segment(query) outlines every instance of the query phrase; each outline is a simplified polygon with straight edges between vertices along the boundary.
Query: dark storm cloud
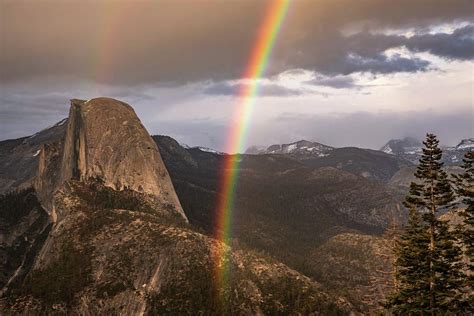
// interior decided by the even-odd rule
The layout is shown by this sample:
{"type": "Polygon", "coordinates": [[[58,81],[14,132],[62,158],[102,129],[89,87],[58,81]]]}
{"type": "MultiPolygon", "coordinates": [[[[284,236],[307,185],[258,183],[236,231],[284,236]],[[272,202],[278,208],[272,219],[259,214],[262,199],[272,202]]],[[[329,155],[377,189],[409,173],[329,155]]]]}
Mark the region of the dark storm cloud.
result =
{"type": "Polygon", "coordinates": [[[287,65],[309,69],[313,69],[329,75],[346,74],[357,72],[366,72],[376,74],[381,74],[401,72],[413,72],[424,71],[437,67],[428,61],[421,58],[412,56],[408,57],[395,54],[388,57],[385,52],[389,49],[403,47],[414,53],[426,52],[448,60],[474,60],[474,25],[470,24],[457,29],[452,33],[416,34],[410,37],[399,35],[374,34],[366,30],[349,36],[338,33],[334,34],[330,43],[333,47],[321,48],[309,45],[303,55],[289,56],[287,65]],[[319,55],[323,49],[323,57],[314,59],[310,57],[319,55]]]}
{"type": "MultiPolygon", "coordinates": [[[[140,84],[160,81],[181,83],[211,79],[217,81],[241,77],[246,64],[268,2],[248,0],[234,1],[188,0],[136,1],[15,1],[0,1],[1,22],[0,29],[1,42],[0,69],[2,82],[9,82],[47,75],[63,75],[110,84],[140,84]]],[[[412,51],[426,51],[450,59],[472,59],[473,52],[472,25],[451,34],[418,35],[409,39],[396,36],[361,34],[348,38],[341,35],[341,30],[357,23],[367,21],[374,27],[395,29],[413,27],[423,28],[445,22],[473,21],[473,1],[420,0],[416,1],[340,0],[336,1],[304,0],[292,2],[269,67],[268,76],[292,68],[302,68],[334,74],[357,71],[382,72],[418,71],[426,68],[426,62],[401,57],[396,60],[383,58],[383,52],[388,48],[404,45],[412,51]],[[354,64],[347,54],[359,55],[366,62],[354,64]]]]}
{"type": "Polygon", "coordinates": [[[375,34],[365,31],[344,38],[344,51],[351,52],[358,55],[368,57],[380,55],[379,53],[391,48],[405,47],[414,52],[428,52],[441,57],[448,59],[469,60],[474,58],[474,25],[471,24],[457,29],[451,34],[445,33],[423,34],[416,34],[410,37],[399,35],[391,35],[375,34]]]}
{"type": "Polygon", "coordinates": [[[343,73],[348,74],[356,72],[369,72],[379,74],[385,74],[397,72],[411,72],[426,71],[430,65],[430,62],[416,57],[410,58],[403,57],[398,54],[389,57],[382,54],[378,54],[370,57],[364,57],[357,55],[351,55],[347,57],[343,71],[343,73]]]}
{"type": "Polygon", "coordinates": [[[426,51],[439,56],[451,59],[469,60],[474,58],[474,25],[469,25],[453,31],[453,34],[427,34],[412,37],[401,43],[413,51],[426,51]]]}

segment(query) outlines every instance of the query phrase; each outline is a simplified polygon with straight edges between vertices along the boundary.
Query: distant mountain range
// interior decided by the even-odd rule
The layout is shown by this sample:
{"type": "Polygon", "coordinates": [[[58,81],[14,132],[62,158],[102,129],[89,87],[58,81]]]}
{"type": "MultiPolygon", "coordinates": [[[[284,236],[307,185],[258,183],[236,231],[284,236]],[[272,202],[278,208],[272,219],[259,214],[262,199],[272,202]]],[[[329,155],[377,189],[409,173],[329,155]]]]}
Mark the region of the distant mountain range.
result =
{"type": "MultiPolygon", "coordinates": [[[[422,150],[423,146],[422,142],[413,138],[408,137],[401,139],[395,139],[391,140],[379,150],[386,153],[406,159],[414,163],[417,163],[422,154],[422,150]]],[[[454,165],[461,163],[464,155],[469,150],[474,149],[474,138],[467,139],[463,139],[458,145],[453,147],[447,146],[443,146],[443,163],[454,165]]]]}
{"type": "MultiPolygon", "coordinates": [[[[292,143],[284,144],[274,144],[267,147],[259,146],[251,146],[245,152],[245,154],[261,155],[264,154],[281,154],[291,156],[300,160],[326,157],[331,155],[336,148],[321,143],[304,140],[300,140],[292,143]]],[[[422,141],[411,137],[407,137],[402,139],[391,139],[379,150],[387,154],[392,155],[416,164],[421,156],[423,145],[422,141]]],[[[457,146],[442,146],[443,152],[443,161],[449,165],[456,165],[461,163],[465,152],[474,148],[474,138],[462,139],[457,146]]]]}
{"type": "Polygon", "coordinates": [[[284,154],[295,155],[303,157],[322,157],[327,156],[330,151],[334,149],[333,147],[325,145],[320,143],[303,140],[287,144],[276,144],[272,145],[267,148],[258,147],[254,146],[246,150],[245,154],[284,154]]]}

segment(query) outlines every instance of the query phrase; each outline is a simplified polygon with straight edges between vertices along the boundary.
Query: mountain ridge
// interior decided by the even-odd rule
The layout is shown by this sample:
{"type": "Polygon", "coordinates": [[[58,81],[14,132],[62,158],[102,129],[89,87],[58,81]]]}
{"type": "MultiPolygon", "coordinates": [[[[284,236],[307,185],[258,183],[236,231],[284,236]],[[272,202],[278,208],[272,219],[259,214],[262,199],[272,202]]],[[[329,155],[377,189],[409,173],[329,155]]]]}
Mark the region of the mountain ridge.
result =
{"type": "MultiPolygon", "coordinates": [[[[423,143],[419,140],[411,137],[406,137],[402,139],[393,139],[389,141],[383,146],[380,149],[380,151],[411,161],[413,163],[417,163],[422,154],[423,143]]],[[[442,161],[446,164],[453,165],[458,165],[462,163],[462,159],[466,151],[474,149],[474,138],[466,138],[468,139],[463,139],[455,146],[441,146],[443,153],[442,161]]]]}
{"type": "Polygon", "coordinates": [[[244,153],[251,154],[284,154],[304,156],[313,156],[322,157],[326,155],[334,148],[317,142],[313,142],[305,140],[301,140],[286,144],[277,144],[271,145],[266,148],[253,146],[248,148],[244,153]]]}

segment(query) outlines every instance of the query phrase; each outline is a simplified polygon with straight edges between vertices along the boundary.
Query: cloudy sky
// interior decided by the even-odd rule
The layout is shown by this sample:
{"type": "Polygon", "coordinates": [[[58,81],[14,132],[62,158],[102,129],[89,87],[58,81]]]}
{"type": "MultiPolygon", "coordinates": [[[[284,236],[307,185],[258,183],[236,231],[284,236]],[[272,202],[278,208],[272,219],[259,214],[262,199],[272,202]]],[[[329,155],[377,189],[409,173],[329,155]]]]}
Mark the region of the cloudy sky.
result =
{"type": "MultiPolygon", "coordinates": [[[[170,135],[182,143],[222,149],[235,120],[233,114],[239,103],[237,94],[242,85],[253,83],[241,78],[247,64],[260,26],[271,1],[237,0],[84,1],[71,0],[44,1],[0,0],[0,140],[29,135],[68,116],[69,99],[109,96],[131,103],[150,133],[170,135]]],[[[444,144],[454,145],[462,138],[474,137],[474,2],[470,0],[359,0],[296,0],[291,3],[279,34],[264,78],[259,81],[260,89],[249,129],[248,145],[267,145],[304,139],[322,142],[330,145],[380,148],[388,139],[409,136],[421,138],[428,131],[438,134],[444,144]]]]}

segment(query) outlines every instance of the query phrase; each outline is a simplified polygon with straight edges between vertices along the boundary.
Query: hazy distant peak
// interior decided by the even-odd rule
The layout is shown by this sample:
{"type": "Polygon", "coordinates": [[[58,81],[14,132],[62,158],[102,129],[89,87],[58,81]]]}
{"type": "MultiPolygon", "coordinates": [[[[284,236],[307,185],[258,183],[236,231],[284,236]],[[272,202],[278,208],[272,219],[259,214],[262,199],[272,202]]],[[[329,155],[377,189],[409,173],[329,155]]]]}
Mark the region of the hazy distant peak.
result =
{"type": "Polygon", "coordinates": [[[461,150],[470,149],[474,148],[474,138],[470,138],[466,139],[463,139],[456,147],[456,149],[461,150]]]}
{"type": "Polygon", "coordinates": [[[263,146],[249,146],[244,153],[247,154],[259,154],[267,148],[263,146]]]}
{"type": "Polygon", "coordinates": [[[422,146],[422,142],[419,140],[415,138],[411,137],[406,137],[402,139],[393,139],[388,141],[380,150],[387,153],[391,154],[395,154],[403,152],[408,148],[416,149],[422,146]]]}
{"type": "MultiPolygon", "coordinates": [[[[415,138],[410,137],[406,137],[402,139],[393,139],[387,142],[380,150],[386,153],[406,159],[414,163],[418,163],[422,153],[423,143],[415,138]]],[[[474,148],[474,138],[470,138],[464,139],[455,147],[449,146],[440,146],[443,150],[443,154],[442,158],[445,163],[450,164],[456,164],[462,161],[462,158],[467,150],[474,148]]]]}
{"type": "Polygon", "coordinates": [[[274,144],[266,148],[253,146],[247,149],[246,153],[257,154],[284,154],[301,155],[318,156],[320,157],[325,156],[335,148],[319,143],[306,140],[300,140],[295,142],[284,144],[274,144]]]}
{"type": "Polygon", "coordinates": [[[197,146],[195,147],[191,147],[191,149],[197,149],[201,151],[206,152],[217,154],[224,154],[224,153],[208,147],[197,146]]]}

